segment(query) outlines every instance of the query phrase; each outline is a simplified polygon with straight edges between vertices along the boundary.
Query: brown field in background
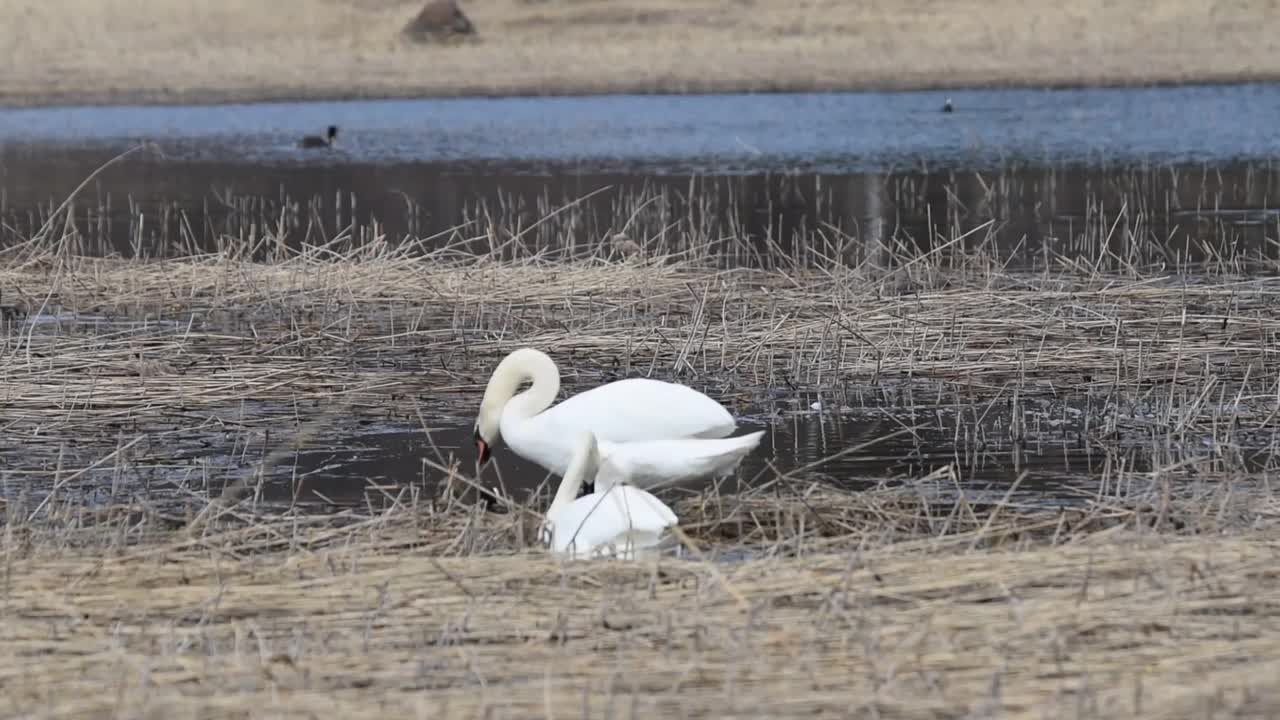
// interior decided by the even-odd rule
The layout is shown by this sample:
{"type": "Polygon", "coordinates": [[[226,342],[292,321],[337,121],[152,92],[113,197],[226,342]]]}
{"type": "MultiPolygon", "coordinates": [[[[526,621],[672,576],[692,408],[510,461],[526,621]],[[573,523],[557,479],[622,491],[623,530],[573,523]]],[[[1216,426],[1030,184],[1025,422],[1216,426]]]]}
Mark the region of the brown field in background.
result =
{"type": "Polygon", "coordinates": [[[1280,77],[1280,13],[1274,0],[1121,2],[1025,3],[1015,0],[869,0],[865,2],[754,0],[469,0],[460,5],[480,31],[476,40],[456,45],[416,45],[400,39],[399,30],[422,6],[417,0],[227,0],[210,4],[163,0],[0,0],[0,58],[6,71],[0,78],[0,103],[199,102],[440,95],[813,90],[1014,85],[1107,84],[1260,80],[1280,77]]]}

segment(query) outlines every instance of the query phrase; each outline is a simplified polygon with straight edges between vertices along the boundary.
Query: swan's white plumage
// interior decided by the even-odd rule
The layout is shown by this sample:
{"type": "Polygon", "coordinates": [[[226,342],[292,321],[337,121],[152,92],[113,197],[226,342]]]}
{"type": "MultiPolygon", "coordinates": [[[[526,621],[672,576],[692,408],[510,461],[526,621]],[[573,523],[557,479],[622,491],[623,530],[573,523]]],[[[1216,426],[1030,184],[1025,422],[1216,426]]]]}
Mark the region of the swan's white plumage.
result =
{"type": "MultiPolygon", "coordinates": [[[[496,368],[488,384],[476,423],[476,435],[490,446],[501,436],[514,452],[556,474],[565,475],[577,436],[586,430],[594,434],[605,458],[622,451],[618,461],[631,463],[632,484],[646,486],[658,478],[674,481],[695,477],[688,454],[664,455],[663,448],[629,448],[632,444],[693,439],[723,439],[728,444],[719,449],[730,454],[740,445],[749,447],[738,455],[738,460],[758,444],[759,436],[727,437],[737,428],[733,416],[719,402],[687,386],[650,379],[635,378],[617,381],[583,392],[551,407],[560,386],[559,371],[554,362],[543,352],[526,347],[512,352],[496,368]],[[526,380],[532,383],[524,392],[515,392],[526,380]]],[[[733,469],[713,461],[719,475],[733,469]]]]}
{"type": "Polygon", "coordinates": [[[596,435],[606,455],[614,444],[690,438],[724,438],[736,428],[735,420],[719,403],[689,387],[655,380],[635,378],[607,384],[574,396],[531,417],[522,417],[510,403],[503,411],[500,422],[501,435],[516,453],[559,475],[563,476],[576,434],[588,429],[596,435]]]}
{"type": "Polygon", "coordinates": [[[685,438],[624,443],[598,443],[602,461],[596,476],[596,489],[622,483],[648,488],[708,477],[718,477],[731,473],[741,460],[757,446],[764,434],[763,430],[737,437],[710,439],[685,438]]]}
{"type": "Polygon", "coordinates": [[[630,485],[615,485],[604,491],[598,491],[579,498],[549,519],[552,529],[552,550],[559,554],[574,556],[606,555],[632,559],[637,553],[660,546],[667,528],[678,523],[673,511],[650,493],[630,485]]]}
{"type": "Polygon", "coordinates": [[[638,553],[660,547],[667,529],[678,522],[673,511],[649,492],[620,482],[625,476],[614,475],[614,482],[607,483],[598,475],[602,469],[610,473],[618,473],[619,469],[602,462],[595,437],[589,431],[575,436],[574,450],[569,465],[546,516],[549,546],[554,553],[572,557],[610,556],[633,559],[638,553]],[[596,480],[596,491],[581,497],[576,497],[583,484],[596,480]]]}
{"type": "Polygon", "coordinates": [[[737,426],[734,418],[722,405],[706,395],[687,386],[646,378],[631,378],[613,382],[575,395],[535,416],[536,421],[547,426],[551,432],[588,426],[598,439],[615,442],[645,441],[684,437],[717,438],[729,436],[737,426]]]}

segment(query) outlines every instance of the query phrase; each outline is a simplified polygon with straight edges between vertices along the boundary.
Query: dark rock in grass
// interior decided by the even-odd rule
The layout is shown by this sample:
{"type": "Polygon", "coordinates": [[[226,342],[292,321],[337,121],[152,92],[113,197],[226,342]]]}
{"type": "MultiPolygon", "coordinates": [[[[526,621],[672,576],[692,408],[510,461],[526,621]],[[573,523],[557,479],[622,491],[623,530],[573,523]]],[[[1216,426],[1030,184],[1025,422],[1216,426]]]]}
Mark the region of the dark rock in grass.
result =
{"type": "Polygon", "coordinates": [[[402,33],[407,39],[417,42],[447,41],[477,34],[475,27],[458,6],[455,0],[431,0],[423,8],[416,17],[403,28],[402,33]]]}

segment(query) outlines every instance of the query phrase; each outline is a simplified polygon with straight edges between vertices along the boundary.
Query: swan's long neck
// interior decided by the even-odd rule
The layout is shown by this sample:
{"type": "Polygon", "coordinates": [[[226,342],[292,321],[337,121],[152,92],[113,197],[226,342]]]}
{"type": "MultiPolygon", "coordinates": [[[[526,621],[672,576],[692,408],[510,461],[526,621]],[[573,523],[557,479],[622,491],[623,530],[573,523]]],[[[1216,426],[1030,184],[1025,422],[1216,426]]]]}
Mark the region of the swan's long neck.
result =
{"type": "Polygon", "coordinates": [[[552,360],[545,353],[528,347],[511,353],[496,368],[487,386],[482,406],[492,406],[501,414],[512,413],[517,419],[524,419],[540,413],[552,404],[559,390],[560,380],[558,369],[552,360]],[[518,388],[526,381],[531,381],[531,386],[525,391],[516,395],[518,388]]]}
{"type": "Polygon", "coordinates": [[[594,435],[587,431],[579,440],[571,457],[568,466],[547,513],[548,518],[554,517],[559,510],[574,502],[583,484],[595,475],[599,461],[597,444],[594,435]]]}

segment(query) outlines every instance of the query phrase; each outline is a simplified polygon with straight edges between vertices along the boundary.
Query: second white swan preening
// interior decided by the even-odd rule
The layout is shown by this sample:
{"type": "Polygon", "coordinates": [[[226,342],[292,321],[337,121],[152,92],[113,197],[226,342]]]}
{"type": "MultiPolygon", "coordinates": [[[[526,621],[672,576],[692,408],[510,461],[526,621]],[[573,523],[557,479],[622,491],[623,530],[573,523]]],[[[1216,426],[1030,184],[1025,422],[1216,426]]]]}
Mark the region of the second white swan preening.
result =
{"type": "Polygon", "coordinates": [[[627,479],[627,469],[618,467],[600,456],[596,438],[591,432],[579,433],[569,464],[546,516],[545,530],[551,550],[558,554],[571,557],[613,556],[628,559],[634,558],[638,552],[660,548],[668,527],[677,524],[677,518],[672,510],[649,492],[624,483],[627,479]],[[595,480],[595,492],[577,498],[583,484],[595,480]]]}
{"type": "Polygon", "coordinates": [[[574,452],[574,443],[582,432],[592,432],[601,455],[626,470],[627,482],[642,487],[727,473],[760,442],[763,431],[739,437],[727,437],[737,428],[734,418],[719,402],[687,386],[650,379],[634,378],[617,381],[580,393],[552,407],[560,386],[560,372],[549,356],[536,349],[524,348],[514,351],[498,364],[486,388],[475,426],[475,443],[480,465],[488,461],[493,445],[500,437],[519,455],[552,472],[564,476],[574,452]],[[531,382],[529,389],[516,393],[524,382],[531,382]],[[676,442],[698,440],[695,444],[676,442]]]}

